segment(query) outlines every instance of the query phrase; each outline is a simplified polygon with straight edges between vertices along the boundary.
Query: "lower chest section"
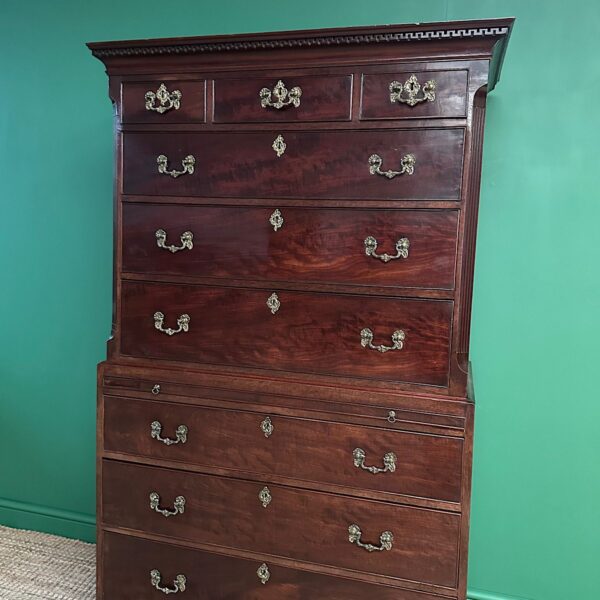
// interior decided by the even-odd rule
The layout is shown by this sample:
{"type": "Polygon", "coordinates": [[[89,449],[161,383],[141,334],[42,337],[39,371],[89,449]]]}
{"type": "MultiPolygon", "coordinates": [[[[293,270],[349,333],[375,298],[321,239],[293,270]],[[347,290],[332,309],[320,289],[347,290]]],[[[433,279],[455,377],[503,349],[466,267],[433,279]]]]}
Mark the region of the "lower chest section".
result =
{"type": "Polygon", "coordinates": [[[239,390],[232,380],[227,389],[162,380],[163,373],[147,371],[144,379],[104,376],[100,396],[101,431],[100,482],[101,580],[105,598],[145,597],[154,594],[186,593],[190,598],[357,598],[365,594],[389,599],[428,600],[442,596],[455,597],[460,583],[469,472],[470,416],[467,407],[433,398],[429,407],[424,399],[376,394],[364,404],[344,395],[336,399],[306,387],[304,397],[280,391],[239,390]],[[128,572],[122,567],[123,555],[135,556],[128,572]]]}

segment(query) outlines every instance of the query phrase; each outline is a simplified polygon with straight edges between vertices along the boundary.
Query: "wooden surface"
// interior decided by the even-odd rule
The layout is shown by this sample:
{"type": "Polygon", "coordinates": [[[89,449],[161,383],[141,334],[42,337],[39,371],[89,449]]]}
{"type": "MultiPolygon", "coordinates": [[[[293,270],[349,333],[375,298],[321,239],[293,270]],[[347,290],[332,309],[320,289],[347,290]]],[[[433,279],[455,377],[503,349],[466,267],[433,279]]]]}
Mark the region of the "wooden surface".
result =
{"type": "Polygon", "coordinates": [[[446,61],[453,58],[482,58],[490,62],[489,90],[493,89],[499,78],[501,67],[515,18],[494,19],[336,28],[251,34],[97,42],[87,44],[93,54],[103,62],[111,76],[149,72],[160,70],[180,72],[194,65],[210,66],[227,70],[249,65],[278,66],[289,64],[296,66],[333,64],[357,61],[361,63],[436,59],[446,61]]]}
{"type": "Polygon", "coordinates": [[[450,513],[399,506],[387,503],[303,490],[270,484],[271,503],[265,508],[258,498],[265,482],[251,482],[117,462],[108,460],[103,467],[103,508],[104,522],[109,525],[217,546],[233,548],[396,578],[452,587],[456,585],[457,555],[460,516],[450,513]],[[363,532],[363,542],[378,546],[381,533],[391,531],[394,535],[394,544],[390,551],[369,552],[348,541],[348,526],[358,524],[363,532]],[[161,497],[160,509],[173,509],[174,499],[181,494],[186,500],[185,513],[167,518],[151,510],[148,495],[156,491],[161,497]]]}
{"type": "Polygon", "coordinates": [[[104,446],[107,452],[177,461],[185,468],[192,464],[202,467],[214,467],[247,472],[249,477],[279,475],[309,482],[322,482],[346,487],[457,502],[461,501],[463,439],[437,435],[428,435],[305,418],[280,416],[268,411],[258,412],[202,407],[162,402],[152,402],[107,396],[105,400],[105,419],[104,446]],[[362,448],[367,455],[365,465],[383,468],[383,456],[392,451],[397,457],[395,472],[373,474],[354,466],[353,453],[356,448],[362,448]],[[188,427],[187,443],[167,446],[149,436],[151,420],[158,420],[163,427],[163,436],[175,439],[175,430],[182,424],[188,427]],[[268,438],[263,434],[260,425],[268,416],[274,431],[268,438]]]}
{"type": "MultiPolygon", "coordinates": [[[[444,71],[431,70],[423,71],[418,65],[414,65],[414,70],[408,71],[404,69],[401,71],[381,73],[365,73],[362,78],[361,113],[361,118],[365,120],[378,119],[416,119],[428,117],[466,117],[468,70],[444,71]],[[421,88],[429,81],[435,81],[435,102],[421,102],[413,106],[398,101],[390,102],[390,83],[395,82],[404,85],[413,74],[421,88]]],[[[405,92],[402,97],[406,99],[408,97],[405,92]]],[[[421,92],[417,97],[423,97],[421,92]]]]}
{"type": "MultiPolygon", "coordinates": [[[[160,124],[187,123],[201,123],[205,121],[206,115],[206,82],[202,79],[179,80],[132,82],[122,85],[122,119],[124,123],[160,124]],[[179,90],[184,100],[179,109],[174,109],[161,113],[146,109],[145,94],[150,91],[156,94],[159,86],[164,83],[169,93],[179,90]]],[[[153,103],[157,107],[162,106],[158,100],[153,103]]]]}
{"type": "Polygon", "coordinates": [[[270,282],[288,282],[305,287],[314,282],[356,285],[364,287],[367,293],[372,286],[453,290],[457,239],[458,211],[313,209],[273,205],[265,207],[182,206],[176,210],[169,204],[154,205],[129,203],[123,207],[123,270],[127,272],[217,279],[227,281],[231,279],[270,282]],[[377,239],[377,254],[397,255],[396,242],[405,237],[410,243],[408,257],[395,259],[387,262],[366,255],[364,241],[369,235],[377,239]],[[181,246],[181,235],[188,230],[194,235],[193,248],[173,253],[157,246],[155,232],[161,228],[167,233],[167,245],[181,246]],[[279,210],[284,224],[276,232],[269,220],[275,210],[279,210]]]}
{"type": "Polygon", "coordinates": [[[406,392],[402,386],[368,380],[335,379],[335,385],[331,385],[332,377],[283,374],[275,379],[269,372],[259,373],[255,370],[241,371],[235,368],[205,366],[201,368],[184,363],[174,365],[136,359],[125,362],[109,361],[101,364],[100,386],[109,394],[157,400],[176,401],[197,405],[213,398],[235,402],[290,409],[307,407],[309,411],[317,410],[327,418],[327,414],[343,414],[345,418],[374,418],[373,423],[393,428],[412,427],[429,423],[463,431],[467,414],[466,403],[471,402],[472,394],[466,397],[434,395],[423,391],[406,392]],[[158,383],[162,388],[158,395],[151,394],[152,387],[158,383]],[[394,411],[396,420],[390,423],[388,419],[390,409],[394,411]]]}
{"type": "Polygon", "coordinates": [[[263,585],[257,575],[257,570],[263,563],[259,560],[245,559],[136,538],[115,533],[107,533],[103,547],[105,572],[111,576],[106,577],[106,596],[112,600],[127,600],[146,597],[152,592],[148,565],[159,570],[163,576],[161,585],[173,587],[172,581],[178,574],[185,574],[187,581],[186,593],[194,599],[229,600],[236,598],[247,600],[279,600],[290,597],[299,600],[363,600],[376,597],[381,600],[439,600],[440,597],[393,587],[365,583],[343,577],[328,576],[309,571],[286,567],[268,560],[270,576],[268,583],[263,585]]]}
{"type": "Polygon", "coordinates": [[[473,403],[468,387],[468,341],[486,92],[496,83],[512,20],[499,20],[182,39],[90,44],[93,53],[105,63],[110,77],[109,94],[115,105],[115,273],[113,333],[108,345],[109,359],[98,371],[98,599],[110,600],[151,595],[150,569],[161,569],[164,586],[185,571],[189,597],[297,600],[378,598],[400,600],[465,599],[473,432],[473,403]],[[390,101],[390,81],[406,82],[414,73],[420,85],[435,80],[435,100],[410,104],[390,101]],[[262,107],[258,93],[280,81],[303,88],[299,106],[262,107]],[[181,107],[161,114],[145,109],[145,93],[162,84],[182,92],[181,107]],[[382,531],[394,532],[393,549],[369,553],[348,541],[348,525],[358,523],[366,543],[378,544],[382,531]],[[393,254],[401,236],[410,240],[408,257],[384,262],[365,253],[365,237],[376,237],[379,253],[393,254]],[[415,172],[390,178],[369,172],[369,156],[381,155],[381,170],[399,170],[403,156],[415,154],[415,172]],[[371,328],[375,345],[391,345],[391,333],[400,328],[406,333],[403,349],[380,352],[361,346],[361,329],[371,328]],[[185,513],[167,518],[150,509],[149,492],[158,492],[164,509],[180,494],[186,497],[185,513]],[[395,471],[373,474],[354,465],[353,450],[363,448],[368,466],[381,466],[388,451],[396,455],[395,471]],[[173,177],[158,172],[157,155],[168,156],[168,168],[180,170],[185,156],[195,156],[194,173],[173,177]],[[188,426],[187,442],[167,445],[151,436],[151,422],[160,420],[163,437],[174,438],[178,425],[188,426]],[[154,312],[165,313],[164,327],[176,328],[180,314],[190,315],[189,331],[166,335],[155,327],[154,312]],[[157,245],[156,230],[167,232],[166,246],[179,246],[183,232],[193,232],[193,248],[172,252],[157,245]],[[262,562],[269,563],[272,579],[264,586],[255,573],[262,562]],[[287,146],[279,158],[271,145],[280,134],[287,146]],[[275,292],[281,305],[274,315],[265,302],[275,292]],[[284,222],[276,231],[268,220],[277,208],[284,222]],[[267,485],[273,501],[264,508],[258,494],[267,485]],[[268,416],[274,429],[265,437],[260,425],[268,416]]]}
{"type": "Polygon", "coordinates": [[[421,383],[444,386],[447,382],[452,303],[447,301],[409,300],[363,296],[319,294],[287,291],[277,292],[281,308],[273,315],[266,302],[276,290],[271,288],[264,290],[134,282],[127,282],[123,284],[121,353],[128,356],[197,362],[220,365],[236,365],[286,371],[298,371],[421,383]],[[361,346],[361,330],[370,328],[374,334],[373,345],[391,347],[393,332],[403,330],[406,337],[403,349],[382,352],[361,346]],[[190,317],[189,331],[170,336],[156,330],[153,315],[160,310],[165,316],[165,326],[177,330],[177,319],[185,313],[190,317]]]}
{"type": "Polygon", "coordinates": [[[434,129],[345,132],[289,131],[283,135],[287,148],[279,158],[271,146],[281,131],[273,130],[256,133],[216,133],[177,135],[165,133],[125,133],[124,138],[123,192],[127,194],[227,197],[290,198],[340,198],[373,199],[399,198],[430,200],[460,200],[464,130],[458,128],[445,130],[434,129]],[[402,157],[412,153],[416,160],[414,175],[404,174],[391,179],[369,173],[369,157],[376,153],[383,159],[382,170],[400,170],[402,157]],[[195,172],[174,178],[158,172],[156,158],[160,155],[168,156],[168,169],[182,170],[182,161],[188,154],[196,158],[195,172]]]}
{"type": "MultiPolygon", "coordinates": [[[[288,76],[284,73],[279,73],[277,78],[271,77],[255,77],[238,74],[228,78],[216,79],[214,83],[214,123],[226,123],[320,121],[348,121],[351,117],[352,74],[299,76],[293,72],[288,76]],[[289,91],[296,87],[302,88],[299,107],[285,106],[280,109],[268,106],[264,108],[258,101],[259,91],[266,88],[272,91],[281,79],[289,91]]],[[[271,101],[276,102],[276,97],[272,96],[271,101]]]]}

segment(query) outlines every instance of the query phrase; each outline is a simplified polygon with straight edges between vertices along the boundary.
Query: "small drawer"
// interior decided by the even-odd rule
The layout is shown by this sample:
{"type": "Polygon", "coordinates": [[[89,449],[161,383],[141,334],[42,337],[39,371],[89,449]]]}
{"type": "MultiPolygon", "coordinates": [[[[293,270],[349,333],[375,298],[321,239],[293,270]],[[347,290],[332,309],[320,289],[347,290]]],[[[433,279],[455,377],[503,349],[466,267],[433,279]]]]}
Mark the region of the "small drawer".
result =
{"type": "Polygon", "coordinates": [[[170,133],[130,132],[123,134],[123,193],[128,195],[221,197],[242,198],[303,199],[416,200],[460,200],[463,166],[464,127],[439,129],[372,130],[350,131],[279,131],[170,133]]]}
{"type": "Polygon", "coordinates": [[[105,460],[102,469],[103,488],[102,501],[103,524],[199,543],[208,544],[353,570],[398,579],[423,582],[453,588],[457,583],[458,549],[461,514],[405,506],[254,481],[250,481],[105,460]]]}
{"type": "Polygon", "coordinates": [[[321,420],[276,415],[268,412],[253,412],[104,396],[104,421],[103,442],[105,451],[181,462],[190,465],[219,468],[380,492],[459,503],[461,498],[463,438],[430,435],[321,420]]]}
{"type": "Polygon", "coordinates": [[[177,123],[205,123],[205,107],[206,85],[205,80],[158,80],[142,82],[125,82],[122,86],[122,122],[127,123],[150,123],[154,124],[177,123]]]}
{"type": "Polygon", "coordinates": [[[253,77],[217,79],[214,82],[214,122],[219,123],[341,121],[349,121],[351,114],[352,75],[322,75],[300,76],[287,72],[278,76],[257,78],[253,77]]]}
{"type": "Polygon", "coordinates": [[[386,119],[431,118],[455,118],[466,117],[467,84],[468,74],[466,70],[439,71],[404,71],[399,72],[364,73],[362,79],[361,120],[386,119]]]}
{"type": "Polygon", "coordinates": [[[251,367],[270,370],[334,375],[443,386],[448,382],[450,333],[453,305],[452,301],[402,299],[361,295],[298,292],[287,290],[200,286],[123,281],[121,289],[121,353],[129,356],[218,365],[251,367]]]}
{"type": "Polygon", "coordinates": [[[280,206],[261,207],[183,206],[125,203],[123,207],[123,268],[125,272],[213,278],[226,281],[232,279],[312,283],[325,283],[396,288],[453,289],[457,246],[458,210],[380,210],[314,209],[280,206]]]}
{"type": "Polygon", "coordinates": [[[212,553],[105,531],[103,541],[100,578],[103,582],[103,597],[98,600],[129,600],[162,596],[155,587],[167,588],[175,592],[175,586],[185,580],[185,598],[196,600],[289,600],[293,599],[316,600],[367,600],[374,597],[380,600],[441,600],[438,596],[393,587],[378,585],[281,566],[274,562],[271,555],[254,560],[212,553]]]}

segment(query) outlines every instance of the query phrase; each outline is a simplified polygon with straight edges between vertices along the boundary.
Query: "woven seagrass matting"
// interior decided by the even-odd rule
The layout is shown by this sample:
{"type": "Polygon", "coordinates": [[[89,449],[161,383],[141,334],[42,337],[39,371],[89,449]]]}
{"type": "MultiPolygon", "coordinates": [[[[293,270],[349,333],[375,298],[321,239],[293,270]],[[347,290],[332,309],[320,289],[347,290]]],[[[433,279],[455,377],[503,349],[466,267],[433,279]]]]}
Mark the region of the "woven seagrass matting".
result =
{"type": "Polygon", "coordinates": [[[95,600],[95,545],[41,533],[13,529],[0,526],[0,600],[95,600]]]}

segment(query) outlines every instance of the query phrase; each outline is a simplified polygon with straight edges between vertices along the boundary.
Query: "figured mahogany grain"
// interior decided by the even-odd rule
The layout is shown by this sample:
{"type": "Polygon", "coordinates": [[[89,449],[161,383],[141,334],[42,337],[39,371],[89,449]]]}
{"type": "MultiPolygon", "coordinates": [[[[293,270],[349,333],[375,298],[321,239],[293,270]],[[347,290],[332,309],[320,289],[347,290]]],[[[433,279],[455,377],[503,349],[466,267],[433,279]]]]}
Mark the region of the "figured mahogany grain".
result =
{"type": "MultiPolygon", "coordinates": [[[[467,70],[439,71],[424,71],[420,70],[408,71],[403,67],[402,71],[362,74],[361,119],[365,120],[382,119],[397,119],[435,117],[440,118],[457,118],[466,116],[467,89],[468,75],[467,70]],[[396,81],[404,85],[411,75],[415,75],[422,89],[416,98],[423,98],[422,86],[432,79],[435,83],[435,97],[434,101],[424,100],[411,107],[409,104],[390,100],[390,83],[396,81]]],[[[409,96],[405,93],[402,97],[405,99],[409,96]]]]}
{"type": "Polygon", "coordinates": [[[456,254],[458,212],[453,210],[370,210],[310,209],[272,205],[267,207],[171,206],[126,203],[123,207],[123,270],[127,272],[181,275],[222,279],[240,279],[272,281],[335,283],[356,285],[445,289],[453,289],[456,254]],[[408,258],[399,258],[386,262],[366,255],[364,241],[370,235],[378,241],[377,254],[397,255],[396,242],[403,237],[410,241],[408,258]],[[167,233],[167,245],[181,246],[180,236],[186,231],[192,231],[194,248],[173,253],[158,246],[155,233],[160,228],[167,233]],[[284,224],[276,232],[269,219],[275,210],[279,210],[284,224]]]}
{"type": "Polygon", "coordinates": [[[463,439],[395,431],[309,419],[275,416],[266,412],[262,413],[189,406],[105,396],[104,450],[178,461],[191,464],[234,469],[259,474],[273,474],[297,479],[448,501],[460,502],[463,439]],[[395,472],[373,474],[354,466],[353,452],[357,447],[366,451],[366,466],[383,467],[383,455],[393,451],[397,458],[395,472]],[[187,443],[167,446],[150,436],[150,423],[156,419],[163,425],[163,436],[174,438],[177,427],[183,424],[189,428],[187,443]],[[267,416],[275,429],[268,438],[262,433],[260,425],[267,416]]]}
{"type": "Polygon", "coordinates": [[[209,133],[166,133],[130,132],[123,134],[123,194],[190,196],[270,198],[313,198],[445,200],[460,200],[464,128],[419,130],[307,131],[281,131],[209,133]],[[368,160],[371,155],[378,154],[383,159],[382,170],[399,170],[401,159],[408,153],[414,154],[416,163],[413,175],[404,174],[391,179],[370,173],[368,160]],[[182,160],[189,155],[196,157],[195,172],[174,178],[158,172],[157,158],[160,154],[169,158],[168,169],[182,170],[182,160]],[[287,146],[283,155],[278,157],[272,147],[273,142],[281,133],[287,146]]]}
{"type": "Polygon", "coordinates": [[[335,374],[358,377],[443,385],[447,382],[452,301],[416,300],[287,291],[149,283],[124,281],[122,285],[121,331],[121,353],[129,356],[201,363],[245,366],[278,370],[335,374]],[[370,328],[374,335],[373,344],[391,346],[394,330],[404,330],[406,338],[403,349],[383,352],[361,347],[362,328],[370,328]],[[153,316],[158,310],[165,315],[164,327],[177,328],[177,320],[182,313],[190,316],[189,331],[169,336],[157,330],[153,316]],[[273,315],[266,302],[276,292],[280,303],[280,309],[273,315]]]}
{"type": "MultiPolygon", "coordinates": [[[[219,78],[214,80],[214,123],[325,121],[346,121],[350,119],[351,107],[352,75],[321,75],[301,76],[289,71],[279,73],[279,77],[261,77],[249,76],[241,77],[239,73],[231,78],[219,78]],[[272,107],[262,107],[259,93],[264,87],[272,91],[280,78],[289,91],[296,86],[301,87],[300,106],[287,105],[279,109],[272,107]]],[[[276,102],[275,95],[271,101],[276,102]]]]}
{"type": "Polygon", "coordinates": [[[254,482],[105,460],[103,466],[103,516],[105,525],[155,533],[175,539],[182,539],[262,553],[369,573],[451,587],[456,586],[460,518],[458,514],[403,506],[270,484],[271,503],[265,508],[258,497],[265,484],[259,480],[254,482]],[[391,551],[369,552],[348,541],[348,526],[358,524],[363,533],[362,542],[378,545],[380,533],[391,530],[395,538],[391,551]],[[186,501],[184,514],[166,518],[150,509],[149,494],[156,491],[161,497],[161,508],[173,508],[174,499],[182,494],[186,501]]]}
{"type": "MultiPolygon", "coordinates": [[[[106,597],[112,600],[128,600],[152,597],[153,589],[150,584],[150,571],[157,568],[163,577],[161,585],[170,586],[177,575],[184,574],[187,580],[186,596],[198,600],[281,600],[285,598],[296,600],[367,600],[374,598],[381,600],[440,600],[440,597],[399,588],[372,584],[281,566],[265,555],[264,560],[252,560],[186,548],[180,546],[137,538],[106,531],[103,545],[106,597]],[[266,584],[262,584],[256,572],[264,561],[271,575],[266,584]]],[[[154,591],[157,598],[161,595],[154,591]]]]}
{"type": "MultiPolygon", "coordinates": [[[[203,123],[206,119],[206,80],[169,80],[152,80],[141,82],[127,82],[122,85],[121,98],[122,122],[127,123],[161,124],[186,123],[203,123]],[[156,94],[159,87],[163,82],[170,94],[177,89],[181,92],[180,109],[173,108],[163,113],[146,109],[146,103],[145,96],[146,92],[151,91],[156,94]]],[[[158,99],[153,106],[160,106],[158,99]]]]}

